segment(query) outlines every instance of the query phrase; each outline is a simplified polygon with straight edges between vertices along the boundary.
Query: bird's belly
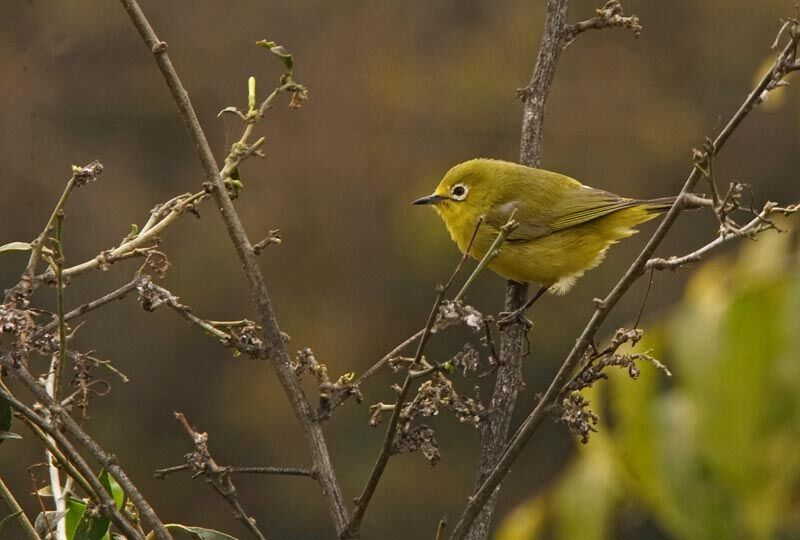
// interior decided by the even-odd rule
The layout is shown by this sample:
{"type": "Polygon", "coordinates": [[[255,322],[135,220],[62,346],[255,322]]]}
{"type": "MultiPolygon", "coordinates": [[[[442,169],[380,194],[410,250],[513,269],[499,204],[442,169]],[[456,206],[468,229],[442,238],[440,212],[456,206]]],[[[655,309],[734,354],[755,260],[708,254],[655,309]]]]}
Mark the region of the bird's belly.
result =
{"type": "MultiPolygon", "coordinates": [[[[625,222],[621,228],[604,226],[603,219],[527,241],[515,242],[506,242],[501,245],[499,254],[488,264],[489,268],[504,278],[520,282],[534,282],[549,287],[558,283],[554,288],[565,293],[577,277],[602,262],[608,247],[620,239],[635,233],[625,222]]],[[[497,235],[489,233],[477,237],[470,254],[476,258],[481,259],[497,235]]]]}

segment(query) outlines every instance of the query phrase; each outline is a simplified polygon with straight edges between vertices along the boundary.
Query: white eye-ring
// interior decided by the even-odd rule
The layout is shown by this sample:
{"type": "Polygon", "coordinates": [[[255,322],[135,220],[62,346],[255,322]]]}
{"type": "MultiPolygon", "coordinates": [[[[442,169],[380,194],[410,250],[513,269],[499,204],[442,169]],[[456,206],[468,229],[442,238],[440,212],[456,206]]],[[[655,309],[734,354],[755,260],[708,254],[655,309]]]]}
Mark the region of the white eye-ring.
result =
{"type": "Polygon", "coordinates": [[[452,199],[458,201],[463,201],[466,197],[468,192],[468,188],[463,184],[460,183],[453,186],[451,190],[452,199]]]}

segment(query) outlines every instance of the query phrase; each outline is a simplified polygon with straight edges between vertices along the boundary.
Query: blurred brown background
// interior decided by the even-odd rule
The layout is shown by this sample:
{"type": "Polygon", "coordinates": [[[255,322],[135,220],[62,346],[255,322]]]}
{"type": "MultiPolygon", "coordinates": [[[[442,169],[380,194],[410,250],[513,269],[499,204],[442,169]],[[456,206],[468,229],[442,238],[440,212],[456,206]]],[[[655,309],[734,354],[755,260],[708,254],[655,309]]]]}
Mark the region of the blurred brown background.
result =
{"type": "MultiPolygon", "coordinates": [[[[278,62],[253,42],[264,37],[284,45],[294,54],[296,79],[309,87],[310,99],[298,112],[279,105],[258,128],[267,137],[265,161],[249,161],[241,170],[246,189],[237,204],[252,239],[280,227],[284,245],[269,248],[261,259],[282,328],[292,336],[291,351],[310,346],[333,373],[360,372],[423,324],[436,283],[444,279],[459,257],[435,213],[408,203],[430,192],[450,165],[477,156],[517,159],[521,113],[514,91],[528,83],[544,16],[543,1],[259,2],[245,2],[142,2],[158,34],[166,42],[218,157],[241,132],[234,117],[217,118],[218,111],[229,105],[245,106],[247,76],[256,75],[262,96],[281,73],[278,62]]],[[[73,164],[98,159],[106,166],[100,181],[75,193],[67,208],[65,243],[68,263],[78,263],[115,244],[158,202],[197,188],[203,175],[156,65],[116,2],[0,2],[0,217],[0,243],[34,238],[44,224],[73,164]]],[[[690,169],[690,149],[720,128],[744,98],[769,57],[779,18],[794,15],[793,3],[781,0],[725,0],[658,2],[626,0],[626,11],[640,16],[644,29],[640,40],[621,30],[584,34],[563,54],[547,112],[544,166],[623,195],[654,197],[676,193],[690,169]]],[[[190,444],[171,414],[178,409],[210,437],[211,448],[221,462],[242,465],[308,466],[306,444],[268,365],[236,357],[164,309],[149,315],[130,297],[89,318],[72,345],[111,360],[133,379],[94,404],[87,427],[117,456],[166,521],[207,526],[246,536],[223,502],[207,487],[183,474],[156,481],[152,469],[180,463],[190,444]]],[[[444,460],[432,470],[419,454],[393,458],[365,522],[364,537],[386,539],[429,538],[441,515],[457,516],[472,485],[479,434],[450,418],[436,418],[444,460]]],[[[200,315],[216,319],[253,317],[243,276],[212,203],[204,203],[201,220],[186,217],[164,235],[164,247],[174,265],[164,283],[200,315]]],[[[753,184],[758,201],[798,199],[798,95],[792,86],[778,92],[742,126],[716,163],[719,182],[741,181],[753,184]]],[[[517,409],[527,411],[592,311],[592,297],[604,295],[646,240],[642,234],[613,249],[605,264],[587,275],[567,297],[541,300],[534,313],[533,352],[525,367],[528,384],[517,409]]],[[[328,517],[316,484],[302,479],[248,477],[238,480],[243,503],[276,539],[332,538],[328,517]]],[[[360,491],[384,433],[367,426],[367,406],[349,402],[326,427],[335,465],[348,500],[360,491]]],[[[574,444],[561,427],[542,427],[505,484],[499,514],[548,483],[568,457],[574,444]]],[[[38,447],[27,437],[0,448],[0,470],[31,513],[37,507],[25,467],[42,459],[38,447]]],[[[128,280],[135,266],[120,264],[107,271],[75,279],[66,293],[70,307],[111,290],[128,280]]],[[[716,229],[710,216],[696,214],[683,219],[660,249],[663,255],[687,251],[712,238],[716,229]]],[[[685,273],[656,275],[644,325],[681,295],[685,273]]],[[[487,272],[471,295],[471,303],[486,313],[500,310],[505,283],[487,272]]],[[[637,313],[645,286],[640,282],[606,325],[605,335],[637,313]]],[[[0,259],[2,288],[14,284],[28,259],[17,254],[0,259]]],[[[455,332],[433,341],[429,353],[443,357],[457,350],[467,335],[455,332]]],[[[391,399],[389,374],[363,387],[367,403],[391,399]]],[[[575,0],[571,20],[591,18],[598,1],[575,0]]],[[[41,291],[38,299],[47,306],[52,291],[41,291]]]]}

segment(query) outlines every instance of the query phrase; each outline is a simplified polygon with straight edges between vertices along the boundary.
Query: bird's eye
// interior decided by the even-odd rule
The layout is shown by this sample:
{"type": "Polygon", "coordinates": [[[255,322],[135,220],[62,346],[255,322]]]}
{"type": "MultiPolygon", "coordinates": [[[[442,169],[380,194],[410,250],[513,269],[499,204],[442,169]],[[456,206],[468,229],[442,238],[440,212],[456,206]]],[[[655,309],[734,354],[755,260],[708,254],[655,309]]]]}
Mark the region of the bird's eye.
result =
{"type": "Polygon", "coordinates": [[[462,184],[457,184],[452,188],[451,192],[454,200],[460,201],[464,200],[467,194],[467,187],[462,184]]]}

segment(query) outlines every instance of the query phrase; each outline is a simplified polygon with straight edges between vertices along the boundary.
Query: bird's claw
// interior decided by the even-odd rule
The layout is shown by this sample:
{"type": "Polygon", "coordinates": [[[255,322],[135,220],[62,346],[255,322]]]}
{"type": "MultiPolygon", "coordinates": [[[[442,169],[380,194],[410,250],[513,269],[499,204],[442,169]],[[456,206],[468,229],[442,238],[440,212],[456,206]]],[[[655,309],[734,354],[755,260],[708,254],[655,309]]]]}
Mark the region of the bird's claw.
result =
{"type": "Polygon", "coordinates": [[[498,329],[502,330],[512,324],[519,323],[523,325],[526,331],[530,330],[533,326],[533,324],[524,314],[525,310],[520,309],[510,312],[503,312],[499,313],[500,317],[497,322],[498,329]]]}

